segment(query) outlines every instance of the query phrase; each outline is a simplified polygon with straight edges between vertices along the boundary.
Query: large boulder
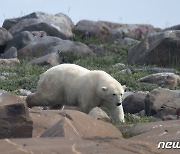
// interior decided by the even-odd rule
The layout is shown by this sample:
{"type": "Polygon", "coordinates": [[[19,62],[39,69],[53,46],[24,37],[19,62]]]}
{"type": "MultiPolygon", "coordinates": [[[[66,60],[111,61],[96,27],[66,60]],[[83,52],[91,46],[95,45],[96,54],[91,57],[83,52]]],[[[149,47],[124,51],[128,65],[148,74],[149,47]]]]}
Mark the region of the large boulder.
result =
{"type": "Polygon", "coordinates": [[[180,30],[180,25],[175,25],[171,27],[169,27],[164,29],[164,31],[175,30],[180,30]]]}
{"type": "Polygon", "coordinates": [[[25,31],[21,32],[14,36],[14,37],[8,44],[5,49],[6,52],[9,48],[14,47],[18,50],[19,50],[29,44],[31,41],[36,40],[45,36],[47,36],[47,34],[43,31],[25,31]]]}
{"type": "Polygon", "coordinates": [[[107,27],[104,23],[104,25],[99,22],[88,20],[82,20],[80,21],[74,26],[73,31],[75,34],[75,35],[79,35],[83,39],[87,37],[91,37],[96,38],[102,41],[106,41],[108,39],[109,35],[109,30],[108,25],[107,27]]]}
{"type": "Polygon", "coordinates": [[[92,52],[87,45],[84,44],[79,42],[76,42],[68,40],[63,40],[59,38],[55,37],[47,36],[45,37],[43,37],[37,40],[35,40],[31,42],[26,46],[20,50],[19,50],[18,54],[18,58],[35,57],[39,57],[52,53],[57,52],[55,53],[64,52],[70,52],[76,54],[88,55],[92,53],[92,52]]]}
{"type": "Polygon", "coordinates": [[[3,26],[4,27],[10,31],[13,35],[21,31],[26,31],[24,30],[33,31],[45,31],[48,35],[55,36],[66,39],[72,38],[73,37],[72,30],[72,26],[73,24],[69,17],[63,14],[59,15],[61,14],[54,15],[46,13],[40,12],[35,12],[28,15],[18,18],[8,19],[4,21],[3,26]]]}
{"type": "Polygon", "coordinates": [[[13,37],[12,36],[5,28],[0,27],[0,53],[3,53],[6,46],[13,37]]]}
{"type": "Polygon", "coordinates": [[[63,110],[58,113],[63,116],[63,118],[53,125],[48,128],[47,130],[42,133],[41,137],[61,137],[80,138],[84,138],[99,137],[104,138],[102,137],[117,138],[121,138],[122,136],[121,132],[114,126],[112,124],[108,123],[98,120],[92,118],[88,115],[82,112],[77,111],[73,110],[63,110]]]}
{"type": "Polygon", "coordinates": [[[81,20],[74,26],[73,31],[76,35],[79,35],[83,38],[81,39],[88,37],[93,37],[103,42],[117,40],[115,39],[123,38],[127,37],[135,39],[140,39],[146,36],[149,33],[158,31],[151,25],[137,24],[122,24],[109,22],[101,21],[95,21],[85,20],[81,20]]]}
{"type": "Polygon", "coordinates": [[[171,115],[175,115],[178,108],[180,108],[180,92],[176,91],[172,91],[168,89],[162,88],[157,88],[148,93],[145,99],[145,111],[146,115],[153,115],[159,118],[163,118],[163,114],[164,116],[171,115]],[[163,113],[164,111],[164,115],[163,113]]]}
{"type": "Polygon", "coordinates": [[[43,66],[46,65],[55,66],[60,64],[61,62],[62,64],[62,61],[59,56],[58,53],[50,53],[50,54],[37,58],[32,60],[28,63],[26,64],[29,65],[39,65],[43,66]]]}
{"type": "Polygon", "coordinates": [[[0,90],[0,138],[23,138],[32,137],[33,123],[29,115],[28,109],[24,100],[19,97],[18,97],[7,92],[2,90],[0,90]]]}
{"type": "Polygon", "coordinates": [[[173,31],[168,31],[157,33],[153,33],[149,35],[146,39],[137,45],[133,47],[129,50],[128,55],[126,60],[127,64],[129,64],[134,65],[132,64],[141,65],[149,65],[168,66],[176,66],[180,65],[180,51],[179,53],[180,47],[180,46],[177,45],[180,43],[180,32],[179,30],[175,30],[173,31]]]}
{"type": "Polygon", "coordinates": [[[155,73],[157,74],[152,74],[139,79],[140,82],[144,82],[160,85],[166,85],[170,86],[174,88],[175,87],[177,87],[180,82],[180,76],[173,73],[155,73]]]}
{"type": "Polygon", "coordinates": [[[138,113],[143,110],[145,109],[145,98],[147,94],[148,93],[142,92],[137,92],[135,93],[130,95],[125,98],[122,103],[123,104],[123,108],[125,113],[132,113],[130,114],[138,113]]]}
{"type": "Polygon", "coordinates": [[[4,21],[3,26],[5,28],[8,30],[16,24],[24,19],[29,19],[33,18],[37,19],[41,19],[48,22],[61,23],[65,24],[70,25],[73,27],[74,24],[73,23],[71,19],[66,15],[62,13],[59,13],[55,15],[50,14],[42,12],[33,12],[33,13],[17,18],[7,19],[4,21]]]}

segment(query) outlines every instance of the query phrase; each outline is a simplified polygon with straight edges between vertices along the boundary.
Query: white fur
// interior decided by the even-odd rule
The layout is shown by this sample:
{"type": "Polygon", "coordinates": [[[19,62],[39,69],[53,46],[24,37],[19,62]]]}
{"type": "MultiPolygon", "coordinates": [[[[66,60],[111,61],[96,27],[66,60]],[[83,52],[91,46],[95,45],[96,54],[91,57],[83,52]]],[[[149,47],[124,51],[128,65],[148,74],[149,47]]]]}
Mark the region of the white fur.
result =
{"type": "Polygon", "coordinates": [[[110,76],[110,75],[103,71],[91,71],[80,66],[73,64],[62,64],[51,68],[41,75],[38,83],[37,90],[35,94],[28,95],[27,99],[26,99],[28,106],[32,107],[33,106],[47,106],[59,104],[64,105],[73,106],[77,106],[84,112],[88,113],[93,107],[100,106],[104,106],[108,108],[111,116],[114,121],[124,121],[124,114],[122,105],[118,106],[117,107],[117,103],[122,103],[122,96],[124,93],[124,89],[119,82],[110,76]]]}

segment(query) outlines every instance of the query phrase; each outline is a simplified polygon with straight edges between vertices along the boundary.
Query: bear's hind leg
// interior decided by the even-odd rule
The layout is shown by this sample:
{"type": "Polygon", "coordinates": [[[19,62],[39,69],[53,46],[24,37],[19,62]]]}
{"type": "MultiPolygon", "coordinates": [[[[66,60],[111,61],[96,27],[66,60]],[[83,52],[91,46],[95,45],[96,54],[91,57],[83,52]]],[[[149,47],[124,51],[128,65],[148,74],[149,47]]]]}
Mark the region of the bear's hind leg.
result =
{"type": "Polygon", "coordinates": [[[26,104],[27,102],[28,107],[30,107],[30,108],[34,106],[49,106],[50,105],[48,101],[42,98],[41,94],[35,93],[28,95],[26,99],[26,104]]]}

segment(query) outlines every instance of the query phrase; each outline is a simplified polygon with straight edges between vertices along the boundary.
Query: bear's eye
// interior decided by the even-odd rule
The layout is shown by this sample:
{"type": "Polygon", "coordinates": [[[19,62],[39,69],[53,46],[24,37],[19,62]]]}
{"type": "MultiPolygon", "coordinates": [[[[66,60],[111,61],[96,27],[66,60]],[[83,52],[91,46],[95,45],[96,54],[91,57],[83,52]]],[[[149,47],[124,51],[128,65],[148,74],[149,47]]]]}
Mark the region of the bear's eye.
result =
{"type": "Polygon", "coordinates": [[[114,96],[117,94],[113,93],[113,97],[114,96]]]}

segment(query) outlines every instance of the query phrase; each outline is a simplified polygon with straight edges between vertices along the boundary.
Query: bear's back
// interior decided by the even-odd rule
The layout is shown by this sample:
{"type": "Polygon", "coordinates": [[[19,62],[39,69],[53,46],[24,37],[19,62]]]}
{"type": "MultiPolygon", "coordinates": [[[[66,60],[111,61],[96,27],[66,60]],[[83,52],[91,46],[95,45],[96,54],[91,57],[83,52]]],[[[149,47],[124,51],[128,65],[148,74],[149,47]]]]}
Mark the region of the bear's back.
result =
{"type": "Polygon", "coordinates": [[[54,74],[52,75],[58,74],[62,76],[62,74],[66,74],[66,76],[71,76],[71,77],[75,76],[79,76],[85,74],[89,72],[89,70],[80,66],[73,64],[60,64],[62,65],[58,65],[51,68],[41,75],[43,76],[47,74],[49,74],[47,75],[54,74]]]}

